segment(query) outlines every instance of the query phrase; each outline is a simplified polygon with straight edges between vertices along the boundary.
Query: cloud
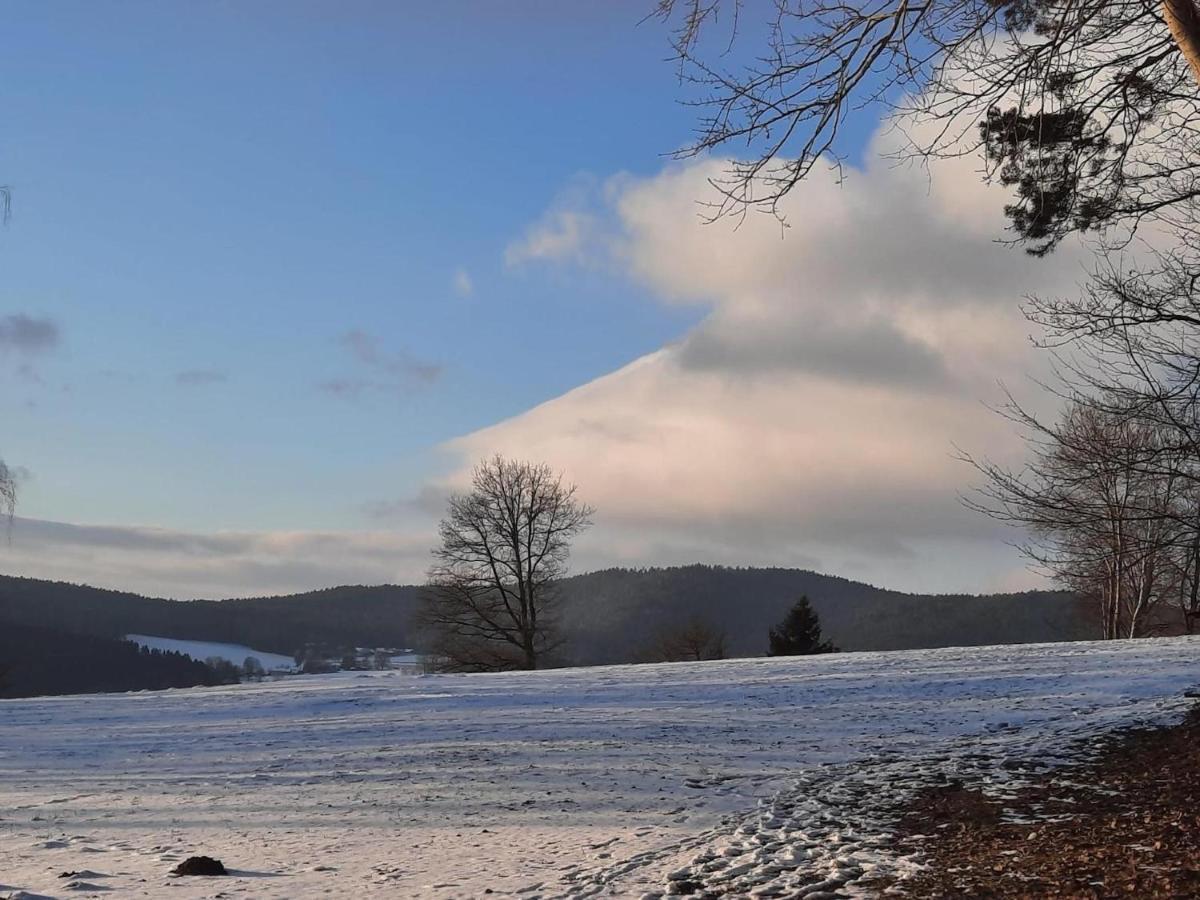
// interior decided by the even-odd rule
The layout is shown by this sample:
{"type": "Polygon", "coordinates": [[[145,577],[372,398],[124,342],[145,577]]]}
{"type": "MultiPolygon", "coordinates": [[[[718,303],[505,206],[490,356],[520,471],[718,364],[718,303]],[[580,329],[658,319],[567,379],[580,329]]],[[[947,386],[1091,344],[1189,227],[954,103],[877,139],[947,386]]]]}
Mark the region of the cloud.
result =
{"type": "Polygon", "coordinates": [[[594,217],[583,212],[570,210],[550,211],[539,221],[529,227],[521,238],[509,244],[505,251],[505,260],[509,267],[532,261],[565,261],[582,262],[586,259],[585,252],[591,249],[598,226],[594,217]]]}
{"type": "Polygon", "coordinates": [[[452,285],[454,292],[459,296],[464,298],[472,296],[474,292],[474,284],[472,279],[469,274],[463,268],[456,270],[453,276],[452,285]]]}
{"type": "Polygon", "coordinates": [[[938,351],[918,338],[905,334],[887,320],[841,323],[823,318],[809,321],[781,321],[769,316],[741,320],[717,319],[708,321],[687,336],[678,349],[678,364],[688,369],[734,373],[776,375],[802,371],[836,380],[949,387],[949,374],[938,351]]]}
{"type": "Polygon", "coordinates": [[[403,351],[386,351],[377,337],[363,330],[355,329],[344,333],[338,341],[359,365],[368,371],[366,375],[336,377],[319,382],[316,388],[321,392],[340,397],[354,398],[371,393],[397,394],[406,392],[415,384],[432,384],[440,378],[443,372],[443,365],[420,360],[403,351]]]}
{"type": "Polygon", "coordinates": [[[195,369],[178,372],[173,379],[177,385],[183,387],[195,387],[221,383],[228,381],[228,374],[222,371],[207,369],[195,369]]]}
{"type": "Polygon", "coordinates": [[[11,351],[27,355],[40,353],[56,348],[61,340],[60,329],[54,321],[48,318],[36,318],[19,313],[0,317],[0,351],[11,351]]]}
{"type": "Polygon", "coordinates": [[[436,381],[442,373],[442,365],[419,361],[403,351],[390,353],[384,351],[378,338],[361,330],[352,330],[342,335],[341,342],[357,360],[372,369],[394,376],[428,382],[436,381]]]}
{"type": "Polygon", "coordinates": [[[107,525],[82,525],[18,517],[12,527],[10,543],[3,549],[6,573],[70,581],[154,595],[186,599],[285,593],[343,584],[419,583],[427,563],[431,537],[422,533],[409,534],[375,531],[345,532],[189,532],[157,528],[107,525]]]}
{"type": "Polygon", "coordinates": [[[449,497],[449,492],[443,488],[432,485],[424,485],[415,496],[396,499],[376,500],[363,504],[362,511],[370,519],[378,521],[396,520],[401,521],[411,521],[414,515],[439,517],[445,510],[449,497]]]}
{"type": "Polygon", "coordinates": [[[999,526],[964,509],[957,498],[971,485],[972,472],[956,458],[956,446],[1014,461],[1023,450],[1008,425],[984,405],[999,398],[1000,380],[1020,392],[1046,361],[1031,348],[1018,305],[1027,293],[1070,294],[1084,275],[1089,252],[1074,244],[1041,261],[1002,244],[1004,191],[982,184],[972,159],[939,163],[931,174],[882,162],[852,172],[844,183],[814,175],[783,203],[787,229],[767,215],[705,225],[696,207],[727,163],[712,159],[667,169],[655,177],[613,181],[597,207],[584,205],[573,220],[557,207],[522,240],[523,258],[571,264],[599,253],[660,302],[706,308],[705,319],[678,341],[523,414],[447,444],[460,466],[448,484],[462,484],[471,463],[494,452],[545,461],[562,470],[598,508],[597,527],[579,543],[580,560],[592,564],[694,561],[807,565],[910,589],[956,590],[1009,585],[1020,565],[999,526]],[[547,224],[583,221],[613,223],[601,234],[547,224]],[[528,239],[558,233],[560,242],[528,239]]]}
{"type": "Polygon", "coordinates": [[[368,391],[378,389],[382,387],[377,383],[365,379],[343,378],[335,378],[318,383],[317,391],[339,397],[357,397],[368,391]]]}

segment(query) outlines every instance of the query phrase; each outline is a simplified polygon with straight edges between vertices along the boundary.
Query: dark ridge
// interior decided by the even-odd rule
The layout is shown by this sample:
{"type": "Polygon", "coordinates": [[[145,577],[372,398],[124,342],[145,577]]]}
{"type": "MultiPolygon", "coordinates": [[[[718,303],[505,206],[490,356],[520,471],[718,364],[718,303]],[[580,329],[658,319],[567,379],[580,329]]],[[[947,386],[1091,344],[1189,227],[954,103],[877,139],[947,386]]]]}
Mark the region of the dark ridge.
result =
{"type": "Polygon", "coordinates": [[[222,679],[213,669],[180,653],[144,649],[130,642],[50,628],[4,623],[0,628],[0,697],[23,697],[44,695],[167,689],[220,684],[222,679]]]}
{"type": "MultiPolygon", "coordinates": [[[[655,632],[691,618],[700,618],[725,631],[728,653],[739,656],[760,655],[766,652],[767,633],[802,593],[809,597],[827,637],[844,650],[875,650],[1087,639],[1099,637],[1086,610],[1069,593],[1052,591],[988,595],[918,595],[886,590],[837,576],[784,568],[739,568],[695,565],[671,568],[611,569],[575,576],[564,580],[562,619],[567,641],[562,662],[596,664],[638,661],[655,632]]],[[[418,586],[342,586],[297,594],[220,600],[175,601],[66,583],[0,576],[0,623],[38,627],[111,639],[134,633],[181,639],[235,643],[288,656],[307,644],[380,647],[420,646],[411,622],[419,590],[418,586]]]]}

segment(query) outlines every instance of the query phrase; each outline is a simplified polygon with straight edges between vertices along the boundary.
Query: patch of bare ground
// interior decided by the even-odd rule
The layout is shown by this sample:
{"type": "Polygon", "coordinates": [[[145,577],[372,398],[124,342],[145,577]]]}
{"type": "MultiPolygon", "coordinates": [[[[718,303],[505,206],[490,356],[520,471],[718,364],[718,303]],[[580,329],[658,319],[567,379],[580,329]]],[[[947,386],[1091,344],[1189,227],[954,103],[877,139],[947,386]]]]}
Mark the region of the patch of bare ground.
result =
{"type": "Polygon", "coordinates": [[[1033,776],[999,800],[960,782],[924,790],[900,822],[897,849],[903,854],[916,854],[925,867],[913,876],[878,886],[900,896],[930,898],[1200,898],[1200,709],[1194,709],[1181,724],[1167,728],[1129,730],[1110,736],[1087,762],[1033,776]]]}

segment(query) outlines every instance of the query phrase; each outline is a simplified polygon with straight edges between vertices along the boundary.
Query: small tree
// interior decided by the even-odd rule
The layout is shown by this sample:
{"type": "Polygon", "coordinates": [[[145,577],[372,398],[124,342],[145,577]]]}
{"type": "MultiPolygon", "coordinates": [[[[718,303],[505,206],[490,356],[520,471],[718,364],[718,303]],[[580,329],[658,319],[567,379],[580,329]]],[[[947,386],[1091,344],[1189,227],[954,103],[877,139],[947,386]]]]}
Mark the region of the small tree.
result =
{"type": "Polygon", "coordinates": [[[469,492],[451,497],[446,518],[440,523],[441,546],[437,549],[417,617],[427,633],[427,654],[443,668],[470,671],[536,668],[558,644],[556,629],[557,583],[565,572],[571,540],[591,524],[592,508],[576,499],[576,490],[547,466],[509,460],[498,455],[476,467],[469,492]]]}
{"type": "Polygon", "coordinates": [[[650,655],[654,661],[674,662],[685,661],[718,660],[726,658],[726,639],[725,632],[706,620],[695,616],[678,628],[660,630],[650,655]]]}
{"type": "Polygon", "coordinates": [[[242,675],[247,678],[260,680],[265,676],[266,672],[260,660],[253,656],[248,656],[244,661],[242,667],[242,675]]]}
{"type": "Polygon", "coordinates": [[[771,627],[769,631],[769,656],[808,655],[835,652],[839,651],[830,641],[823,639],[819,618],[806,596],[801,596],[778,625],[771,627]]]}

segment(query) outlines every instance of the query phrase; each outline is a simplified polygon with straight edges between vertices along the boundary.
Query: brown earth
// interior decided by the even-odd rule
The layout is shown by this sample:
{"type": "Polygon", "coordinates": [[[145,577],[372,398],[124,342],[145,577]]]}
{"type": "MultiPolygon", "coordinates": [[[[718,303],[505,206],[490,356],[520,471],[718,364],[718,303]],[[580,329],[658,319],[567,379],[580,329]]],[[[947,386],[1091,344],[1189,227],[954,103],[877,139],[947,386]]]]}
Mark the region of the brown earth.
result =
{"type": "Polygon", "coordinates": [[[927,868],[903,882],[879,885],[902,897],[935,898],[1200,898],[1200,710],[1195,710],[1177,727],[1123,731],[1107,738],[1090,761],[1026,778],[1028,784],[1012,792],[1017,799],[994,800],[972,787],[957,782],[923,792],[901,821],[898,840],[901,853],[916,853],[927,868]]]}

